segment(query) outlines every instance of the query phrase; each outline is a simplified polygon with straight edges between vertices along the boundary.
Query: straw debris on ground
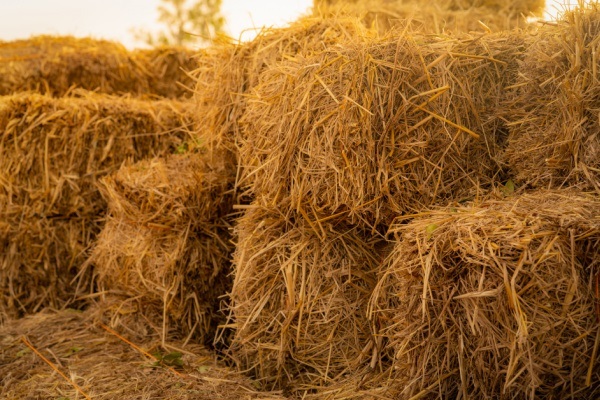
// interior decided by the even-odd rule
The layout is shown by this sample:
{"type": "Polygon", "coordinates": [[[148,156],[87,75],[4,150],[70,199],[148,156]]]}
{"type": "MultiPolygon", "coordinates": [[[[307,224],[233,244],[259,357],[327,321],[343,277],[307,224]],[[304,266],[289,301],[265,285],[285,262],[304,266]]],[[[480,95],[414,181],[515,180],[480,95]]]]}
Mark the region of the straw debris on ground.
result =
{"type": "Polygon", "coordinates": [[[164,346],[153,327],[140,318],[124,318],[112,325],[103,315],[105,304],[84,312],[69,310],[58,312],[48,311],[5,324],[0,329],[0,397],[8,399],[84,399],[84,394],[95,400],[112,399],[135,400],[166,398],[175,400],[196,399],[251,400],[284,399],[276,393],[258,393],[252,381],[232,371],[216,360],[213,354],[201,346],[184,343],[180,340],[168,341],[164,346]],[[45,358],[80,388],[80,393],[40,357],[45,358]],[[25,339],[34,349],[24,344],[25,339]]]}
{"type": "Polygon", "coordinates": [[[396,377],[403,398],[485,398],[516,399],[553,398],[592,399],[600,395],[600,315],[597,305],[600,280],[600,201],[595,197],[572,191],[542,191],[469,205],[439,208],[420,214],[407,223],[401,220],[389,230],[396,235],[395,248],[382,265],[370,308],[370,315],[379,330],[375,335],[382,341],[382,359],[392,360],[391,376],[396,377]]]}
{"type": "Polygon", "coordinates": [[[109,94],[125,94],[149,97],[167,97],[171,98],[190,97],[192,80],[186,72],[195,69],[196,63],[193,51],[182,47],[162,47],[150,50],[141,50],[129,51],[119,43],[109,41],[84,38],[45,36],[38,36],[30,39],[7,42],[0,42],[0,95],[14,94],[21,91],[37,91],[43,94],[58,96],[66,95],[75,88],[91,90],[109,94]]]}
{"type": "Polygon", "coordinates": [[[201,341],[212,342],[215,328],[221,317],[219,313],[221,298],[231,287],[229,256],[231,252],[228,217],[233,201],[232,191],[235,174],[232,163],[221,155],[189,153],[182,155],[174,155],[166,159],[154,159],[123,167],[115,174],[103,179],[101,187],[103,195],[108,203],[108,213],[105,225],[98,237],[89,262],[93,266],[100,291],[118,291],[143,300],[147,307],[161,310],[163,327],[173,323],[201,341]]]}
{"type": "Polygon", "coordinates": [[[115,171],[127,160],[133,161],[174,152],[189,141],[187,131],[192,120],[191,105],[174,101],[161,101],[149,102],[77,91],[78,97],[52,98],[41,94],[25,93],[3,97],[0,101],[0,220],[5,227],[0,232],[0,314],[21,315],[25,312],[34,312],[46,306],[59,308],[74,299],[75,293],[86,290],[86,284],[79,288],[74,280],[85,255],[99,230],[99,220],[107,207],[97,187],[98,179],[115,171]]]}

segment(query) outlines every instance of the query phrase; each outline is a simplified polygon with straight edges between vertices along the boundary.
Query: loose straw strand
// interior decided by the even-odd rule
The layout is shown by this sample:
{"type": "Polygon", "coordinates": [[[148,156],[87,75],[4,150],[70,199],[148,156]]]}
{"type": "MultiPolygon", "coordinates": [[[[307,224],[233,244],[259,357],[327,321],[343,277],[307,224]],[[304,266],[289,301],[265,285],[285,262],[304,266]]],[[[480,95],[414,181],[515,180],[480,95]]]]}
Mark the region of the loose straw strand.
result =
{"type": "Polygon", "coordinates": [[[65,374],[57,368],[58,367],[45,357],[29,342],[25,336],[22,336],[21,339],[24,344],[29,348],[46,363],[56,372],[60,375],[82,395],[88,400],[92,400],[90,396],[84,392],[82,388],[78,385],[65,374]]]}
{"type": "MultiPolygon", "coordinates": [[[[102,328],[111,334],[115,336],[132,347],[139,352],[143,354],[147,357],[151,359],[156,360],[160,362],[160,360],[155,357],[132,342],[128,340],[112,329],[104,324],[99,324],[102,328]]],[[[168,369],[173,373],[178,376],[183,378],[186,377],[171,367],[161,362],[162,365],[168,369]]]]}

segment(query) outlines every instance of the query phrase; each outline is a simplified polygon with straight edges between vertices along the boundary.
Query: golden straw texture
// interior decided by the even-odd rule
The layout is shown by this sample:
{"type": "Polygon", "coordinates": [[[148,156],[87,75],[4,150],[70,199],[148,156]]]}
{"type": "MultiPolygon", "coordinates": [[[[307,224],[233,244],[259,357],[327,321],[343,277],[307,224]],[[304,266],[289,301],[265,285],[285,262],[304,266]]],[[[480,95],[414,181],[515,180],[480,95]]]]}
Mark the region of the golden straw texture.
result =
{"type": "Polygon", "coordinates": [[[108,321],[105,314],[113,314],[108,308],[117,305],[103,303],[82,313],[72,310],[40,313],[7,323],[0,328],[0,398],[9,399],[74,399],[82,397],[71,384],[64,381],[39,356],[22,343],[24,335],[36,350],[74,383],[79,386],[94,400],[142,400],[146,399],[199,400],[275,400],[284,398],[274,393],[258,393],[250,380],[232,371],[215,358],[213,353],[199,345],[189,344],[175,337],[169,337],[166,343],[162,343],[153,326],[139,317],[126,315],[131,309],[120,307],[122,317],[113,324],[108,321]],[[123,339],[162,359],[162,363],[148,357],[127,343],[123,339]],[[102,323],[111,324],[111,330],[119,336],[110,333],[100,327],[102,323]]]}
{"type": "Polygon", "coordinates": [[[89,247],[99,230],[99,219],[107,207],[97,188],[98,179],[117,170],[125,160],[136,160],[174,152],[187,141],[187,127],[191,122],[190,106],[176,101],[147,102],[77,91],[78,97],[53,98],[37,94],[21,94],[0,98],[0,300],[0,313],[13,312],[32,312],[44,306],[60,307],[85,291],[89,282],[78,288],[74,279],[89,247]]]}
{"type": "Polygon", "coordinates": [[[393,361],[392,375],[401,383],[402,399],[421,397],[440,399],[463,397],[510,399],[558,398],[583,399],[597,398],[600,393],[600,360],[598,356],[600,341],[600,316],[596,307],[600,274],[600,200],[572,191],[543,191],[470,205],[441,208],[426,212],[406,224],[401,221],[390,230],[397,235],[395,247],[380,270],[379,281],[371,302],[370,313],[383,344],[382,358],[393,361]]]}
{"type": "Polygon", "coordinates": [[[0,95],[14,94],[21,91],[34,90],[44,94],[59,96],[65,95],[75,88],[79,88],[111,94],[128,94],[141,96],[178,98],[191,96],[191,91],[185,87],[190,87],[192,80],[185,72],[195,69],[196,63],[191,50],[178,47],[163,47],[150,50],[127,51],[120,43],[86,38],[39,36],[30,39],[10,42],[0,42],[0,95]]]}
{"type": "Polygon", "coordinates": [[[545,26],[532,38],[512,94],[504,107],[511,129],[505,160],[519,182],[537,187],[559,187],[576,185],[584,189],[594,189],[600,194],[600,125],[598,119],[598,109],[600,105],[600,93],[598,47],[598,39],[600,35],[600,5],[594,4],[567,12],[557,24],[545,26]]]}
{"type": "Polygon", "coordinates": [[[506,136],[504,122],[497,116],[499,101],[505,86],[511,83],[522,50],[522,37],[503,34],[456,38],[408,35],[368,41],[357,39],[340,43],[310,57],[296,57],[264,72],[255,93],[249,98],[244,117],[239,159],[243,170],[241,185],[269,204],[289,201],[295,210],[309,215],[345,213],[353,222],[360,221],[371,226],[388,222],[395,213],[416,212],[434,203],[473,196],[483,187],[490,187],[501,170],[496,160],[506,136]]]}
{"type": "Polygon", "coordinates": [[[231,191],[235,175],[231,165],[222,156],[189,154],[172,156],[166,160],[155,159],[123,167],[114,175],[103,179],[102,192],[108,203],[107,222],[99,236],[89,261],[94,267],[100,290],[120,290],[132,297],[140,296],[149,308],[153,307],[161,310],[164,326],[173,322],[202,341],[212,341],[212,334],[220,317],[218,313],[220,298],[230,289],[229,264],[230,248],[227,215],[231,210],[233,198],[231,191]]]}
{"type": "Polygon", "coordinates": [[[530,0],[522,1],[498,0],[494,1],[478,0],[434,0],[430,1],[410,0],[369,0],[353,1],[349,0],[329,1],[314,0],[313,14],[326,17],[341,16],[357,16],[367,27],[376,29],[380,33],[384,33],[394,29],[406,29],[419,32],[440,34],[445,33],[465,33],[473,31],[485,32],[489,30],[495,32],[519,27],[523,28],[529,26],[527,16],[541,16],[545,5],[545,0],[530,0]]]}
{"type": "MultiPolygon", "coordinates": [[[[263,388],[285,388],[300,398],[311,393],[342,392],[344,388],[330,388],[341,381],[352,380],[354,386],[364,372],[369,369],[376,347],[365,312],[368,300],[375,282],[374,270],[380,261],[378,249],[385,244],[379,238],[369,238],[352,226],[334,225],[326,222],[318,223],[318,230],[314,231],[310,224],[291,213],[283,214],[281,209],[268,210],[253,206],[238,222],[236,229],[236,250],[234,256],[234,282],[231,294],[231,325],[235,329],[230,354],[240,368],[254,375],[263,388]]],[[[360,391],[364,394],[371,392],[366,384],[360,391]]],[[[382,392],[374,387],[372,394],[382,392]]]]}
{"type": "Polygon", "coordinates": [[[240,134],[239,120],[246,106],[247,96],[258,82],[259,76],[263,71],[271,68],[279,61],[294,58],[299,54],[312,54],[350,38],[367,34],[357,21],[351,18],[330,19],[312,18],[304,18],[283,29],[265,29],[252,42],[240,44],[223,43],[202,51],[198,58],[199,68],[192,73],[196,80],[195,99],[197,105],[198,125],[198,133],[208,145],[223,146],[235,152],[237,140],[240,134]]]}

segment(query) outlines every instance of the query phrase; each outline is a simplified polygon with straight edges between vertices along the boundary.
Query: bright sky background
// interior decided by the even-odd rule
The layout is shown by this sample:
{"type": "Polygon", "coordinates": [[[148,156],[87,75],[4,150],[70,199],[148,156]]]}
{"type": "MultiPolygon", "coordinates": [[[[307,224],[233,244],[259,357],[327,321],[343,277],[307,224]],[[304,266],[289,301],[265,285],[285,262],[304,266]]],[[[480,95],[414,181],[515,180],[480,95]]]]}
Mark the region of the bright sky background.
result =
{"type": "MultiPolygon", "coordinates": [[[[131,32],[131,28],[142,28],[148,30],[159,30],[156,10],[160,0],[0,0],[0,39],[5,41],[42,34],[89,36],[117,40],[129,47],[135,47],[136,43],[131,32]]],[[[307,13],[312,5],[312,0],[223,0],[222,10],[227,22],[227,32],[233,37],[238,39],[244,30],[243,39],[251,38],[252,34],[249,30],[256,32],[256,27],[269,26],[279,26],[294,20],[303,13],[307,13]]]]}
{"type": "MultiPolygon", "coordinates": [[[[10,40],[42,34],[89,36],[117,40],[129,47],[134,47],[136,43],[131,32],[132,28],[142,28],[148,30],[160,29],[156,21],[157,17],[156,8],[160,0],[0,0],[0,40],[10,40]]],[[[227,20],[227,30],[232,37],[239,38],[244,30],[243,39],[250,39],[261,26],[280,26],[295,19],[300,15],[307,12],[312,5],[312,0],[223,0],[223,13],[227,20]]],[[[547,12],[549,17],[564,8],[559,5],[566,1],[576,4],[576,0],[548,0],[547,12]]]]}

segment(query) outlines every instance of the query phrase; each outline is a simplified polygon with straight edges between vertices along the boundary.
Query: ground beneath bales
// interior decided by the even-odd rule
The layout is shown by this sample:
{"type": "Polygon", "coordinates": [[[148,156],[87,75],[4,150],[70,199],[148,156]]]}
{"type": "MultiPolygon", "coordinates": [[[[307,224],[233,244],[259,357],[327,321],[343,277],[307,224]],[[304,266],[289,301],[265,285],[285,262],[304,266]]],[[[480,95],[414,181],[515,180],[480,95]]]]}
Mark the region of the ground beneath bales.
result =
{"type": "Polygon", "coordinates": [[[160,327],[156,327],[135,317],[129,318],[127,309],[121,309],[121,315],[113,313],[111,321],[98,308],[84,312],[69,310],[41,313],[18,320],[10,321],[0,328],[0,398],[7,399],[122,399],[130,400],[139,399],[236,399],[284,399],[276,393],[259,393],[252,381],[230,370],[216,359],[215,355],[205,348],[180,342],[161,342],[159,335],[160,327]]]}

